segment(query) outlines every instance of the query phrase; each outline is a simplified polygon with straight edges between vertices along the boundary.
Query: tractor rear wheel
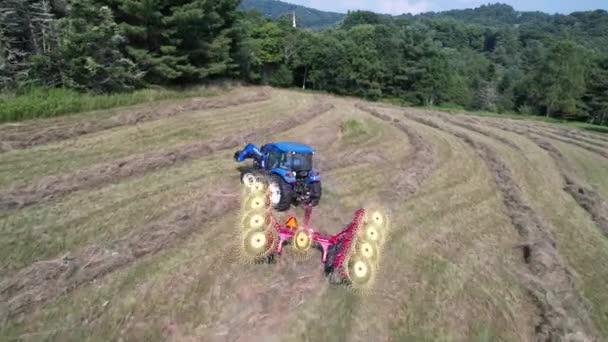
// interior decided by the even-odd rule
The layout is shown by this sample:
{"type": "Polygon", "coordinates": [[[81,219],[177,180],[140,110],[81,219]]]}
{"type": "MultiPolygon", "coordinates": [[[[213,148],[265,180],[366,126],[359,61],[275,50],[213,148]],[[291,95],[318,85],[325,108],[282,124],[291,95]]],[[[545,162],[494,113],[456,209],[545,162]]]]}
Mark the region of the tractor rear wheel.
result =
{"type": "Polygon", "coordinates": [[[276,210],[281,211],[285,211],[289,209],[293,200],[293,189],[289,184],[285,182],[283,178],[275,174],[271,176],[269,188],[270,192],[270,196],[272,204],[276,210]]]}

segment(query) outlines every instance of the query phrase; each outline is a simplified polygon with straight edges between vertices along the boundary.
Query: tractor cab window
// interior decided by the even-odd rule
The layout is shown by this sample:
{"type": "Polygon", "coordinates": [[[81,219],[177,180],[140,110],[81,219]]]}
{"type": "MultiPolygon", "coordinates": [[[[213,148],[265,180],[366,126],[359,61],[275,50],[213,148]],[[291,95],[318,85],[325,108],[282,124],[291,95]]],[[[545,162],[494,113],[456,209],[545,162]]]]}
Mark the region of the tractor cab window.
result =
{"type": "Polygon", "coordinates": [[[275,148],[271,148],[268,154],[267,164],[266,165],[268,170],[271,170],[275,168],[279,167],[282,155],[283,155],[280,151],[275,148]]]}
{"type": "Polygon", "coordinates": [[[281,168],[296,171],[307,171],[311,170],[313,166],[312,163],[312,154],[284,153],[281,160],[281,168]]]}

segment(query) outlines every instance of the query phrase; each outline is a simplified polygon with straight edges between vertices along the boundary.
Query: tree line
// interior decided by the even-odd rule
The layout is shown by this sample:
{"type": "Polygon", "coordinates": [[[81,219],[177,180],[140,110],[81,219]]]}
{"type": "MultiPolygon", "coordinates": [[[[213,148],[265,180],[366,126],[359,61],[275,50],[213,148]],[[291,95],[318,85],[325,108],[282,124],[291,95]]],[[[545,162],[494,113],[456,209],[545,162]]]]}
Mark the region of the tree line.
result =
{"type": "MultiPolygon", "coordinates": [[[[531,114],[570,119],[608,125],[608,55],[605,46],[596,46],[568,32],[581,32],[577,26],[538,25],[490,25],[434,15],[390,17],[362,11],[349,13],[336,27],[317,32],[293,28],[289,20],[271,21],[255,11],[238,12],[239,0],[4,0],[0,8],[0,88],[7,90],[26,89],[31,86],[66,87],[95,92],[127,91],[151,85],[180,85],[201,83],[219,78],[237,78],[251,83],[287,87],[299,87],[373,99],[389,99],[413,105],[439,105],[486,111],[531,114]]],[[[603,22],[608,28],[608,13],[596,10],[587,15],[594,23],[603,22]]],[[[480,8],[499,17],[509,10],[502,5],[480,8]]],[[[600,32],[589,39],[603,39],[600,32]]]]}

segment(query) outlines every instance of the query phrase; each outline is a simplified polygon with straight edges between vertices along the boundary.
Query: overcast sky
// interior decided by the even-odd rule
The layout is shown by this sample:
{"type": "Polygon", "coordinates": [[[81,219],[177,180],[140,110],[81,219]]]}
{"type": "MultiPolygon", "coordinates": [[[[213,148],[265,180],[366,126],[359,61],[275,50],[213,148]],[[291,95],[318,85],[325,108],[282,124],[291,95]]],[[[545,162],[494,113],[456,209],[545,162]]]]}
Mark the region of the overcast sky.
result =
{"type": "MultiPolygon", "coordinates": [[[[358,9],[369,10],[376,12],[390,14],[417,13],[429,11],[439,11],[458,8],[472,8],[490,2],[494,3],[499,1],[467,0],[283,0],[287,2],[306,6],[326,11],[345,12],[358,9]]],[[[550,13],[568,13],[576,11],[581,11],[597,9],[608,9],[608,0],[503,0],[499,2],[511,4],[516,10],[525,11],[535,11],[537,10],[550,13]]]]}

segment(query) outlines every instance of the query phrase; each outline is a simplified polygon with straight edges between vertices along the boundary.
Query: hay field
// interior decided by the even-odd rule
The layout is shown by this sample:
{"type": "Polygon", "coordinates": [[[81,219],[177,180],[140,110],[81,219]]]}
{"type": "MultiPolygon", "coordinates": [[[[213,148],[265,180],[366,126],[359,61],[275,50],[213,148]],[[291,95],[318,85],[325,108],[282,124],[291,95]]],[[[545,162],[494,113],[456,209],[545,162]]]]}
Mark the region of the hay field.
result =
{"type": "Polygon", "coordinates": [[[212,98],[160,102],[108,111],[0,126],[0,339],[24,341],[141,340],[200,341],[463,341],[608,340],[608,136],[543,123],[451,114],[372,103],[354,99],[267,88],[245,87],[232,89],[212,98]],[[323,198],[311,224],[328,233],[336,233],[349,223],[356,208],[376,201],[391,209],[394,230],[385,252],[375,290],[364,297],[328,283],[318,256],[298,263],[287,249],[275,264],[246,266],[234,254],[234,228],[238,221],[240,182],[233,152],[250,142],[259,144],[280,139],[309,143],[318,150],[315,161],[323,176],[323,198]]]}

